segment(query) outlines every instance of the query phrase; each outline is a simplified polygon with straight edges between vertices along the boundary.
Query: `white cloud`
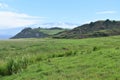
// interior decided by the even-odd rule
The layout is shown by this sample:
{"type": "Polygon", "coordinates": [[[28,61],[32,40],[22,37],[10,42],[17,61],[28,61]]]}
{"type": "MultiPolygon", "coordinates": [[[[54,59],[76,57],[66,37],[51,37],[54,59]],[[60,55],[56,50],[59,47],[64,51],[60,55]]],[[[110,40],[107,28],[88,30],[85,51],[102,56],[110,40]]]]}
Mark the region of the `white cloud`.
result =
{"type": "Polygon", "coordinates": [[[18,13],[9,11],[0,11],[0,29],[5,29],[10,28],[21,27],[29,25],[36,24],[41,21],[41,18],[36,16],[31,16],[27,14],[22,13],[18,13]]]}
{"type": "Polygon", "coordinates": [[[42,17],[34,16],[29,15],[24,13],[20,13],[16,12],[18,10],[16,10],[13,8],[12,8],[8,5],[4,3],[0,3],[0,29],[4,29],[11,28],[21,27],[29,25],[36,24],[42,20],[43,18],[42,17]]]}
{"type": "Polygon", "coordinates": [[[43,28],[48,28],[55,27],[66,28],[71,29],[76,27],[80,25],[78,24],[76,24],[72,23],[74,24],[70,23],[60,22],[53,23],[55,22],[51,23],[47,23],[32,25],[35,27],[39,27],[39,26],[43,28]]]}
{"type": "Polygon", "coordinates": [[[2,8],[8,8],[8,5],[4,3],[0,3],[0,8],[4,9],[2,8]]]}
{"type": "Polygon", "coordinates": [[[99,12],[95,13],[97,14],[116,14],[118,12],[116,11],[101,11],[99,12]]]}

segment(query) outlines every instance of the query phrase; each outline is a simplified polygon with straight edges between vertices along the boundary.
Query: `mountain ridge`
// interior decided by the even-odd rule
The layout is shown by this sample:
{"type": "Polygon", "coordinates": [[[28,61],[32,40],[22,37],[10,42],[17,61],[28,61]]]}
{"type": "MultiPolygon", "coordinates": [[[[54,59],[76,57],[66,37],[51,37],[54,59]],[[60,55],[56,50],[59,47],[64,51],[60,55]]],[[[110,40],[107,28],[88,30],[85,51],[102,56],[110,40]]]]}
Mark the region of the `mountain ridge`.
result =
{"type": "Polygon", "coordinates": [[[55,38],[81,38],[96,37],[101,37],[115,35],[120,35],[120,21],[116,21],[114,20],[112,21],[108,19],[106,20],[101,20],[94,22],[92,22],[88,24],[84,24],[73,29],[69,31],[66,31],[59,33],[52,37],[55,38]]]}
{"type": "Polygon", "coordinates": [[[28,28],[23,29],[21,32],[12,37],[12,39],[17,38],[42,38],[46,37],[59,38],[82,38],[97,37],[103,37],[115,35],[120,35],[120,21],[111,20],[107,19],[108,20],[100,20],[93,22],[87,23],[89,24],[84,24],[82,25],[69,30],[70,29],[64,29],[59,27],[45,28],[37,27],[39,28],[33,28],[33,29],[28,27],[28,28]]]}
{"type": "Polygon", "coordinates": [[[11,39],[24,38],[42,38],[49,37],[53,35],[63,31],[67,29],[59,28],[60,27],[47,28],[43,28],[37,27],[39,28],[32,28],[28,27],[26,28],[25,28],[17,34],[15,36],[11,37],[11,39]]]}

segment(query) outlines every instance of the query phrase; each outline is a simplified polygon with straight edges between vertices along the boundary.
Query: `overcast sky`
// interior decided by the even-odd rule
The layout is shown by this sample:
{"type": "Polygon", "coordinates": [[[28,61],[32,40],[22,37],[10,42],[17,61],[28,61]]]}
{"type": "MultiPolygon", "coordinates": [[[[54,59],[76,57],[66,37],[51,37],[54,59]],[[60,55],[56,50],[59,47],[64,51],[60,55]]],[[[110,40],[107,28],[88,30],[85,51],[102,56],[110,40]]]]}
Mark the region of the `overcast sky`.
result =
{"type": "Polygon", "coordinates": [[[120,20],[120,0],[0,0],[0,29],[14,28],[23,26],[35,24],[39,24],[53,22],[65,22],[79,24],[83,24],[87,22],[99,20],[109,19],[116,20],[120,20]]]}

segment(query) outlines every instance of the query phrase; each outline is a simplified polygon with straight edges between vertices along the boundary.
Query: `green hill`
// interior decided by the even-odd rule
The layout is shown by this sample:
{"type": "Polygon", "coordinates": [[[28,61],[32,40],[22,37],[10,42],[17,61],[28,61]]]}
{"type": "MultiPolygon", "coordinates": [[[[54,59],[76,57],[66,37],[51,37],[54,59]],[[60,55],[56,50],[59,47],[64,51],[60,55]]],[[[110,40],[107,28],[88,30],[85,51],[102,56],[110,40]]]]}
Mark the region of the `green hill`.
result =
{"type": "Polygon", "coordinates": [[[46,29],[48,28],[44,29],[44,28],[39,29],[39,31],[49,35],[53,35],[63,31],[68,30],[66,29],[55,27],[52,28],[50,28],[46,29]]]}
{"type": "Polygon", "coordinates": [[[46,34],[37,30],[35,30],[31,28],[26,28],[24,29],[20,32],[11,38],[11,39],[20,38],[41,38],[48,37],[48,34],[46,34]]]}
{"type": "Polygon", "coordinates": [[[99,21],[88,23],[90,24],[85,24],[81,26],[79,26],[69,31],[65,31],[57,34],[57,35],[54,36],[54,38],[80,38],[95,37],[100,37],[109,36],[116,35],[120,35],[120,21],[113,21],[115,20],[111,21],[108,19],[104,21],[99,21]]]}
{"type": "Polygon", "coordinates": [[[92,38],[82,39],[52,39],[48,38],[40,39],[15,39],[0,41],[0,80],[119,80],[120,78],[120,51],[120,36],[113,36],[111,37],[92,38]]]}
{"type": "Polygon", "coordinates": [[[56,27],[52,28],[33,28],[35,29],[30,28],[26,28],[24,29],[20,32],[14,36],[13,35],[12,39],[19,38],[42,38],[51,36],[58,33],[66,30],[67,29],[57,28],[59,27],[56,27]]]}

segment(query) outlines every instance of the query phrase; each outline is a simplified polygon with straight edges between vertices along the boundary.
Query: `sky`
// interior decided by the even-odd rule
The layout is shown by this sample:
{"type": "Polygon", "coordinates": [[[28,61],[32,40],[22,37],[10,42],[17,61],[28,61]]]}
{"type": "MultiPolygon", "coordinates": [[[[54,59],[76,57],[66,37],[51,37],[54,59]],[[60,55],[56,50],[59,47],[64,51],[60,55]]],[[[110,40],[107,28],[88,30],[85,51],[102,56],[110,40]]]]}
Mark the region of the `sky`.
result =
{"type": "Polygon", "coordinates": [[[110,19],[111,20],[120,20],[120,0],[0,0],[0,30],[12,28],[16,28],[31,25],[36,24],[53,23],[61,22],[62,23],[66,23],[79,24],[79,25],[93,21],[110,19]]]}

